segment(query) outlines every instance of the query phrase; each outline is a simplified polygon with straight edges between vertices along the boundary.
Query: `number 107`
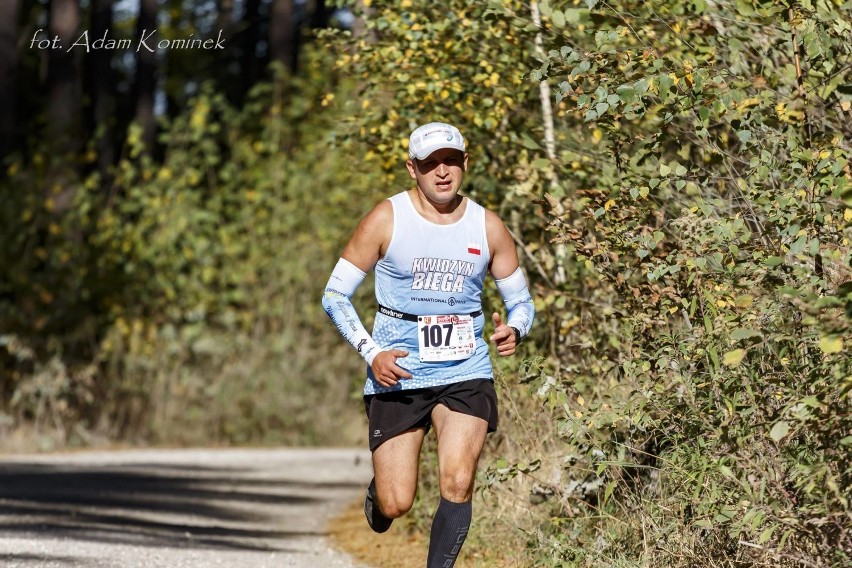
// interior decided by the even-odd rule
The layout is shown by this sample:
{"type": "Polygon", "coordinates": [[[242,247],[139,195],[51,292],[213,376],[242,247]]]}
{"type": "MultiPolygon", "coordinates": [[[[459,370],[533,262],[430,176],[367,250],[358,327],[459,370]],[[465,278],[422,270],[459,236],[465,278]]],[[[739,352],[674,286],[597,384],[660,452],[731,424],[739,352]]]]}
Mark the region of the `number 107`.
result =
{"type": "Polygon", "coordinates": [[[423,344],[427,347],[432,347],[449,346],[454,325],[450,323],[441,325],[437,324],[431,325],[425,325],[419,329],[423,335],[423,344]],[[446,329],[446,333],[442,331],[446,329]]]}

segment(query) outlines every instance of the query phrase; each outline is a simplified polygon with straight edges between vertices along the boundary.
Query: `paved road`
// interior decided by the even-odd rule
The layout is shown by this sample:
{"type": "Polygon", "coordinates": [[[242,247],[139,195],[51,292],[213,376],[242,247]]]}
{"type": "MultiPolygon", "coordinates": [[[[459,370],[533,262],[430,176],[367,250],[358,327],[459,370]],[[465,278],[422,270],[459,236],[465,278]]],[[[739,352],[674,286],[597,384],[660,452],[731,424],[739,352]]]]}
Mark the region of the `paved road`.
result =
{"type": "Polygon", "coordinates": [[[355,450],[157,450],[79,453],[44,456],[0,456],[0,566],[6,568],[71,567],[126,568],[149,567],[308,568],[355,568],[359,566],[346,556],[329,549],[325,531],[326,521],[362,493],[371,475],[368,452],[355,450]]]}

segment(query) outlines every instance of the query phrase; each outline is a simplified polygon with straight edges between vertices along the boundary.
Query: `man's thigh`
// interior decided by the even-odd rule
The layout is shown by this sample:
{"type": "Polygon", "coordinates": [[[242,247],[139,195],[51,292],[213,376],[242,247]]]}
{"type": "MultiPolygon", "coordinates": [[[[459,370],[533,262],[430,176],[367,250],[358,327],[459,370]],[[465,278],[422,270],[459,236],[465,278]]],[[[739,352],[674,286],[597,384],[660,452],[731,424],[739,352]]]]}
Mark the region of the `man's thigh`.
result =
{"type": "Polygon", "coordinates": [[[413,502],[417,487],[420,451],[426,432],[425,428],[420,427],[403,432],[385,441],[373,451],[372,457],[376,487],[380,503],[391,508],[401,508],[407,510],[413,502]]]}
{"type": "Polygon", "coordinates": [[[456,501],[469,499],[472,493],[478,461],[483,448],[488,429],[488,423],[485,419],[454,411],[442,404],[437,404],[432,412],[432,420],[438,440],[438,456],[442,495],[448,499],[456,501]]]}

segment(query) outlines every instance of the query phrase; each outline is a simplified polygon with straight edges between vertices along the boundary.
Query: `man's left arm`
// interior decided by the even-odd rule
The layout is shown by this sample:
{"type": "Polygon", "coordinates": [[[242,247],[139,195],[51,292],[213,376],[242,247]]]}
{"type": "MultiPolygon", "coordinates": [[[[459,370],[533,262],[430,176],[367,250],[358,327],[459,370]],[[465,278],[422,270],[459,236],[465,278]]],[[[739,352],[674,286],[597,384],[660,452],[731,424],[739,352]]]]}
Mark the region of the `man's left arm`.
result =
{"type": "Polygon", "coordinates": [[[517,345],[529,332],[533,323],[535,312],[534,304],[528,289],[526,278],[520,268],[516,248],[510,233],[498,216],[492,212],[486,210],[486,231],[491,254],[490,269],[508,312],[507,322],[503,323],[499,314],[495,312],[492,316],[495,326],[495,332],[490,338],[495,344],[499,355],[506,356],[514,354],[517,345]]]}

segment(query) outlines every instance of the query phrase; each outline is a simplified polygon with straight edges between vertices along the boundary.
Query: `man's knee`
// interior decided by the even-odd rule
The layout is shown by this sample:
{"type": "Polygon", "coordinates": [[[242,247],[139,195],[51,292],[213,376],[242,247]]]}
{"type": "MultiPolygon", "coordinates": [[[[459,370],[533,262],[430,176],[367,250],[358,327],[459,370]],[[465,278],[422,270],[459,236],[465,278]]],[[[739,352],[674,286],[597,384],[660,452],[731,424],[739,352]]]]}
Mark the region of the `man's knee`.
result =
{"type": "Polygon", "coordinates": [[[383,514],[388,517],[393,519],[398,518],[404,515],[413,507],[414,495],[410,495],[397,491],[390,491],[386,493],[379,493],[378,498],[380,508],[383,514]]]}
{"type": "Polygon", "coordinates": [[[464,502],[470,499],[473,491],[475,473],[463,468],[442,472],[440,481],[441,491],[441,495],[446,499],[453,502],[464,502]]]}

